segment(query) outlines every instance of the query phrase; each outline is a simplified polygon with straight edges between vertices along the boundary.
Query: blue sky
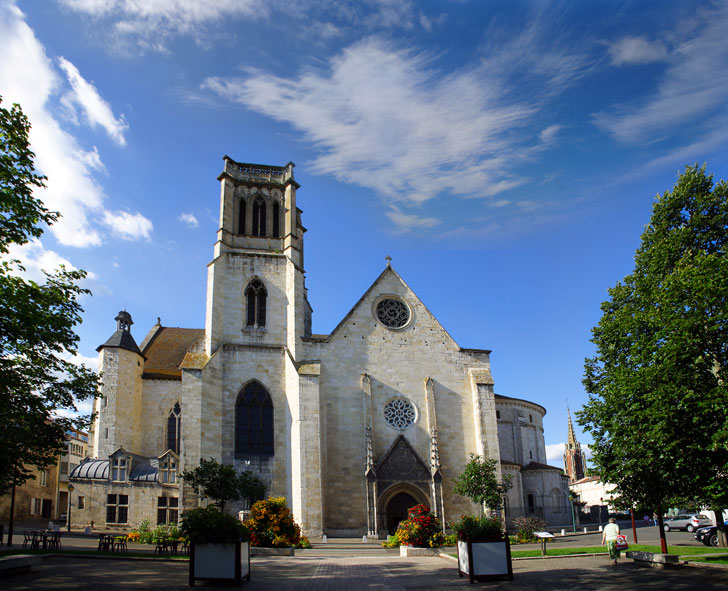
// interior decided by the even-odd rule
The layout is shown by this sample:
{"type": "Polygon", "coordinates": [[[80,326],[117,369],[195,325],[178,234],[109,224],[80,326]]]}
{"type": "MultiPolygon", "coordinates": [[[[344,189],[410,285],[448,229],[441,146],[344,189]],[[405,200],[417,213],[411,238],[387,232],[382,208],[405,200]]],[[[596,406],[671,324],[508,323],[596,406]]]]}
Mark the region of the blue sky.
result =
{"type": "Polygon", "coordinates": [[[165,326],[203,327],[206,272],[217,227],[221,158],[276,165],[294,161],[306,234],[306,271],[316,333],[329,333],[384,268],[386,257],[462,347],[489,348],[497,393],[536,401],[546,407],[545,434],[552,464],[561,465],[559,447],[566,438],[566,404],[575,410],[587,400],[581,384],[584,357],[591,355],[590,330],[598,321],[606,290],[628,273],[655,195],[671,188],[684,165],[704,162],[717,179],[728,177],[728,3],[689,0],[560,2],[359,0],[353,1],[213,0],[0,0],[0,91],[5,106],[19,101],[33,124],[31,140],[39,169],[49,177],[44,202],[64,216],[40,240],[19,251],[32,277],[62,261],[89,272],[79,358],[95,362],[95,348],[114,331],[114,315],[124,307],[134,316],[133,334],[139,342],[160,315],[165,326]]]}

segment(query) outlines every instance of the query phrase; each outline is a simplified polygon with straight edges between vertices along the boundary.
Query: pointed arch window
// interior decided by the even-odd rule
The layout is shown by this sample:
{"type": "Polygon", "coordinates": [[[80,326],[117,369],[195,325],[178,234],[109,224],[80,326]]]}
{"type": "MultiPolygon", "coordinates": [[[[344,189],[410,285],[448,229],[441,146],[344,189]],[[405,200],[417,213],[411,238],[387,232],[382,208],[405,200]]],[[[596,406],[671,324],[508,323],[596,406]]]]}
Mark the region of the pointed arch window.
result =
{"type": "Polygon", "coordinates": [[[235,412],[236,419],[235,434],[235,449],[236,455],[274,455],[273,426],[273,404],[269,394],[262,384],[256,381],[252,381],[244,387],[238,396],[235,412]]]}
{"type": "Polygon", "coordinates": [[[246,235],[246,207],[247,205],[245,199],[240,199],[239,205],[238,216],[238,235],[246,235]]]}
{"type": "Polygon", "coordinates": [[[264,200],[259,198],[254,201],[252,209],[253,220],[252,221],[252,232],[253,236],[258,236],[262,237],[266,236],[266,204],[264,200]]]}
{"type": "Polygon", "coordinates": [[[266,289],[262,282],[257,279],[253,279],[248,285],[245,291],[247,310],[247,315],[246,326],[254,328],[265,327],[266,323],[266,315],[267,293],[266,289]]]}
{"type": "Polygon", "coordinates": [[[276,237],[280,237],[280,205],[277,201],[273,204],[272,219],[272,236],[278,238],[276,237]]]}
{"type": "Polygon", "coordinates": [[[177,402],[169,413],[167,421],[167,449],[172,451],[176,454],[180,454],[180,435],[181,413],[181,408],[179,402],[177,402]]]}

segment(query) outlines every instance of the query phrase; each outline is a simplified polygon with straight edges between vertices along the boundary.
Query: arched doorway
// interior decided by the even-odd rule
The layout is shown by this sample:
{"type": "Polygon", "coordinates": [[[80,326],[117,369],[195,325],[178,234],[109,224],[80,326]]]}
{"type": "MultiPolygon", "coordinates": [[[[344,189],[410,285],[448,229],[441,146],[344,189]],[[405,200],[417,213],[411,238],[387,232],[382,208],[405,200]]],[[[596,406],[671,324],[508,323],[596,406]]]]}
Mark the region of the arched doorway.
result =
{"type": "Polygon", "coordinates": [[[409,508],[418,504],[417,500],[409,494],[405,492],[400,492],[393,496],[389,501],[386,506],[385,512],[386,516],[386,525],[388,534],[393,535],[401,521],[407,518],[407,512],[409,508]]]}

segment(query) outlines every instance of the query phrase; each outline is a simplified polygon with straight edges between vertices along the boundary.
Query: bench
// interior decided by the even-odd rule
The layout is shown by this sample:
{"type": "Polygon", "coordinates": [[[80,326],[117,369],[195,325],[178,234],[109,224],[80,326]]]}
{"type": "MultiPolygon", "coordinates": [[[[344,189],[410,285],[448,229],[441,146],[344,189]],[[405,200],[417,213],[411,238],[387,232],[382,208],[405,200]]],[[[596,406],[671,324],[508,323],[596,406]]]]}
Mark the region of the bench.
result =
{"type": "Polygon", "coordinates": [[[40,564],[42,557],[37,555],[12,555],[10,556],[0,557],[0,573],[4,574],[15,574],[26,573],[30,571],[32,566],[40,564]]]}
{"type": "Polygon", "coordinates": [[[625,555],[629,558],[633,559],[636,565],[645,566],[656,568],[663,568],[679,564],[678,555],[635,551],[627,551],[625,555]]]}

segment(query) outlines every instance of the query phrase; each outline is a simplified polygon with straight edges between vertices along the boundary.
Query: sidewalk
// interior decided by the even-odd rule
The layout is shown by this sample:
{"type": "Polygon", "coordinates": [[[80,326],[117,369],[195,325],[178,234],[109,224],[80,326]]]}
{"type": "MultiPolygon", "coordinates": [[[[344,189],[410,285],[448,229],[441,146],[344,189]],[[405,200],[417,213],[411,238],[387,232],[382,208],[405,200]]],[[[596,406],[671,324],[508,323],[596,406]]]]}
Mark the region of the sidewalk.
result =
{"type": "MultiPolygon", "coordinates": [[[[500,590],[517,588],[521,591],[603,591],[686,591],[697,589],[704,591],[723,591],[728,588],[728,570],[705,569],[686,566],[664,571],[637,567],[626,562],[614,567],[605,557],[578,557],[553,560],[514,561],[514,581],[497,581],[470,586],[466,579],[458,578],[456,563],[442,558],[402,558],[388,554],[380,557],[251,558],[251,581],[243,584],[243,591],[407,591],[445,591],[451,588],[500,590]]],[[[181,591],[187,589],[188,563],[182,563],[136,560],[122,561],[68,557],[49,557],[29,574],[9,576],[2,583],[2,589],[9,591],[27,591],[41,589],[48,591],[82,590],[129,591],[153,589],[157,591],[181,591]]]]}

